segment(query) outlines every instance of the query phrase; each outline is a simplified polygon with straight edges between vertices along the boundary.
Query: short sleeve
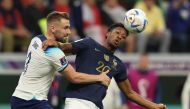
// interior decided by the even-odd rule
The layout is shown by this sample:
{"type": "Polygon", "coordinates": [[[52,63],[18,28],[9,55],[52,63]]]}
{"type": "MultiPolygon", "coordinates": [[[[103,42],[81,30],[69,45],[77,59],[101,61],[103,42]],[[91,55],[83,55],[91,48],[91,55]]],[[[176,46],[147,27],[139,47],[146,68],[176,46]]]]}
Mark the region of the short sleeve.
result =
{"type": "Polygon", "coordinates": [[[127,78],[127,72],[125,66],[122,64],[119,68],[119,73],[113,77],[115,78],[116,82],[120,82],[126,80],[127,78]]]}
{"type": "Polygon", "coordinates": [[[87,49],[91,46],[93,45],[93,40],[92,39],[88,37],[89,38],[85,38],[78,40],[77,40],[71,43],[73,48],[73,53],[77,53],[83,50],[87,49]]]}
{"type": "Polygon", "coordinates": [[[61,73],[68,65],[68,62],[64,53],[59,48],[55,47],[52,47],[48,48],[46,51],[45,49],[45,54],[47,57],[51,62],[57,71],[61,73]]]}

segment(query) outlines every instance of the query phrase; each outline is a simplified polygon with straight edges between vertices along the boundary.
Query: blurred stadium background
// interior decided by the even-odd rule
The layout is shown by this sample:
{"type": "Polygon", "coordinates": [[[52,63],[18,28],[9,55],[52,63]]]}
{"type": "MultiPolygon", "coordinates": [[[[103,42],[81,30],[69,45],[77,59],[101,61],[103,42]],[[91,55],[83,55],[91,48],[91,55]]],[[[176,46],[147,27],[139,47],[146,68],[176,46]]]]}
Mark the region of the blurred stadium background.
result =
{"type": "MultiPolygon", "coordinates": [[[[189,56],[190,48],[190,7],[189,0],[0,0],[0,109],[10,109],[9,102],[11,96],[18,82],[19,76],[23,69],[26,56],[26,52],[30,39],[36,35],[45,33],[45,16],[50,12],[54,10],[68,12],[70,13],[72,34],[68,41],[72,41],[89,36],[99,42],[104,42],[104,34],[108,26],[115,22],[121,22],[126,11],[132,8],[141,8],[146,12],[149,22],[149,23],[145,31],[141,34],[131,34],[127,39],[125,44],[118,50],[116,54],[126,65],[126,67],[135,67],[140,53],[142,52],[146,52],[150,53],[150,67],[156,70],[160,78],[161,90],[161,102],[166,103],[169,107],[169,109],[181,109],[181,92],[185,81],[190,69],[190,60],[189,56]]],[[[63,93],[67,83],[63,78],[58,82],[62,83],[60,91],[63,93]]],[[[74,57],[69,57],[69,61],[74,65],[74,57]]]]}

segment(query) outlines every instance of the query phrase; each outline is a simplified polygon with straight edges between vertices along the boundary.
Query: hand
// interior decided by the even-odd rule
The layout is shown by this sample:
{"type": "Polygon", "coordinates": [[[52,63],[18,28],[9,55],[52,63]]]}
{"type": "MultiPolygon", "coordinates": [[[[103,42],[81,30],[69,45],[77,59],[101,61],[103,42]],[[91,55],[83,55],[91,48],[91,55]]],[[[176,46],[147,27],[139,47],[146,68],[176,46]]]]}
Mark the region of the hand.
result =
{"type": "Polygon", "coordinates": [[[108,87],[111,81],[111,80],[107,75],[108,72],[109,74],[109,70],[108,70],[104,72],[102,72],[99,76],[99,77],[101,84],[102,84],[108,87]]]}
{"type": "Polygon", "coordinates": [[[167,106],[161,103],[160,103],[158,104],[157,105],[155,108],[152,109],[167,109],[167,106]]]}
{"type": "Polygon", "coordinates": [[[47,46],[53,46],[58,47],[58,42],[57,42],[54,40],[47,39],[49,40],[45,40],[42,45],[42,49],[45,50],[49,47],[47,46]]]}

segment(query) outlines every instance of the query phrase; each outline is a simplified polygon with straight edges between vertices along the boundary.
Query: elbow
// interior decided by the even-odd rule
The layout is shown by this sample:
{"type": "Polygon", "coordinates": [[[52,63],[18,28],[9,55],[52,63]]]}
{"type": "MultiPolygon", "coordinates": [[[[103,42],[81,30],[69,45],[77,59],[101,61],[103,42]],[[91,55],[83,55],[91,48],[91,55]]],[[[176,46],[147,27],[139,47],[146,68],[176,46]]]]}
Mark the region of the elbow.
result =
{"type": "Polygon", "coordinates": [[[131,98],[133,98],[135,94],[133,93],[135,93],[132,89],[130,92],[129,90],[126,94],[127,98],[131,100],[133,99],[131,98]]]}

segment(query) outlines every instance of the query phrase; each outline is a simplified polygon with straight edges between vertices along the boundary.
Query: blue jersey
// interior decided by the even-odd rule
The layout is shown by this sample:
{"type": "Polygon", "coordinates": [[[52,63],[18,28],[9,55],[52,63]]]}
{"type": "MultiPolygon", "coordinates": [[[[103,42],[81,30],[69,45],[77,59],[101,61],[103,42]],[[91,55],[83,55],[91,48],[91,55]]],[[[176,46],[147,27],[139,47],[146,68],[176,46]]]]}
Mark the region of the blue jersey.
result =
{"type": "MultiPolygon", "coordinates": [[[[92,39],[90,38],[86,38],[73,42],[72,44],[74,51],[72,51],[76,54],[76,58],[75,62],[76,66],[76,71],[80,72],[84,72],[90,74],[97,74],[97,75],[104,71],[109,70],[111,71],[107,74],[110,78],[114,77],[117,83],[118,82],[123,81],[127,79],[127,75],[125,66],[121,61],[121,60],[117,58],[114,54],[107,49],[96,42],[92,39]]],[[[70,83],[66,91],[65,97],[70,98],[76,98],[83,99],[91,101],[97,105],[100,109],[103,109],[102,101],[106,94],[107,87],[99,83],[91,84],[74,84],[70,83]]]]}

